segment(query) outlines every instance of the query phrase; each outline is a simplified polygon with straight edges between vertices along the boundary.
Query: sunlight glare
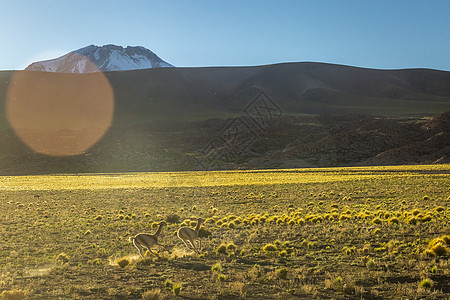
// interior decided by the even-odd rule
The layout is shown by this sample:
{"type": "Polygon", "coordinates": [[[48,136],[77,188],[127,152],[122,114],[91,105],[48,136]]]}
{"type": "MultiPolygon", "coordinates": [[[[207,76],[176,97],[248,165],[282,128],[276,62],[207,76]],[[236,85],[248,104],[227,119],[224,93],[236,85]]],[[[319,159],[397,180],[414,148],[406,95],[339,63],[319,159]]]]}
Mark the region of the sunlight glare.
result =
{"type": "Polygon", "coordinates": [[[52,156],[68,156],[81,154],[95,144],[105,133],[112,123],[114,107],[114,97],[112,87],[103,73],[99,71],[91,74],[70,74],[28,71],[19,71],[14,73],[9,85],[6,102],[6,113],[8,121],[19,138],[35,152],[52,156]]]}

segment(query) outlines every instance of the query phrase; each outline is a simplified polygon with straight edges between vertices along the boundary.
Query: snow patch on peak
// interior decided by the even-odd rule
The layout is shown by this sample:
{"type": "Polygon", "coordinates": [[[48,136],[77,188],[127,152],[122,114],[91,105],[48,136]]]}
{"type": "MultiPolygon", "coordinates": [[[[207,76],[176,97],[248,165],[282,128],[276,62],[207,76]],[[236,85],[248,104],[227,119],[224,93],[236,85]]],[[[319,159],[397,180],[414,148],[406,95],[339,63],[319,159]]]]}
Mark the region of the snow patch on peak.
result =
{"type": "Polygon", "coordinates": [[[87,73],[113,71],[134,70],[139,69],[172,67],[174,66],[164,61],[151,51],[141,46],[128,46],[124,48],[120,46],[112,45],[97,46],[90,45],[71,52],[56,59],[32,63],[25,70],[68,73],[87,73]]]}

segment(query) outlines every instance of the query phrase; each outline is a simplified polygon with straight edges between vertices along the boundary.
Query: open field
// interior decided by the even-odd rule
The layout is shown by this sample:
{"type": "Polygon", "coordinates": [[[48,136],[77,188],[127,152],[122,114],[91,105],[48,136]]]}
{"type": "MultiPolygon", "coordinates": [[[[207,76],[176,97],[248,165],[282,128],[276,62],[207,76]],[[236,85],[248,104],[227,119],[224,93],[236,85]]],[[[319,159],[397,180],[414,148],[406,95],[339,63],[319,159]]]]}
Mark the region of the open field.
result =
{"type": "Polygon", "coordinates": [[[450,233],[450,165],[414,166],[203,172],[92,174],[65,174],[46,176],[0,176],[0,292],[4,298],[26,295],[31,299],[172,299],[180,284],[179,297],[187,299],[237,299],[241,298],[302,299],[394,299],[407,298],[448,299],[450,295],[449,237],[450,233]],[[163,231],[159,241],[170,249],[172,254],[160,251],[160,259],[149,255],[142,260],[128,238],[140,232],[153,232],[157,223],[164,219],[169,225],[163,231]],[[200,255],[188,250],[174,234],[182,224],[194,227],[197,217],[205,219],[202,242],[203,248],[200,255]]]}

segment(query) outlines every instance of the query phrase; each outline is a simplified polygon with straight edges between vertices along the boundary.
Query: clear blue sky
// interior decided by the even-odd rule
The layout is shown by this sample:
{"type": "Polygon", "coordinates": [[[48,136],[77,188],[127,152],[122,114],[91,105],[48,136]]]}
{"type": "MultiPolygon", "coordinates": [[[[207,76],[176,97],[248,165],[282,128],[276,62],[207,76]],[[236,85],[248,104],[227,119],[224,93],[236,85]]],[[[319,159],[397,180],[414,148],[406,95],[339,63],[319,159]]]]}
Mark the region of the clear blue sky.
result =
{"type": "Polygon", "coordinates": [[[0,0],[0,70],[22,69],[33,61],[54,58],[91,44],[100,45],[108,44],[142,46],[148,48],[168,62],[176,66],[220,66],[257,65],[297,61],[317,61],[375,68],[405,68],[420,67],[450,70],[450,1],[403,0],[379,1],[352,0],[242,1],[229,0],[225,1],[153,1],[149,0],[119,1],[19,0],[0,0]]]}

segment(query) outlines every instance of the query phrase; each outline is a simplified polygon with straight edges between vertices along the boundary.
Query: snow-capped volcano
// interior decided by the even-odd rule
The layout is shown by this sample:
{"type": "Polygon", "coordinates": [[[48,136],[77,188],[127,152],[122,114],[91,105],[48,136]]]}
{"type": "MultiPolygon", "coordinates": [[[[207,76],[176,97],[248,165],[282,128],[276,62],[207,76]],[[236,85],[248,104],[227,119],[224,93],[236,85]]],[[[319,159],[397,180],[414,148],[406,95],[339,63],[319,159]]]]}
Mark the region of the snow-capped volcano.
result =
{"type": "Polygon", "coordinates": [[[151,51],[143,47],[129,47],[124,48],[120,46],[112,45],[99,46],[92,45],[70,52],[65,55],[55,59],[31,63],[25,70],[38,71],[69,73],[87,73],[113,71],[131,70],[153,68],[172,67],[174,66],[164,61],[151,51]]]}

